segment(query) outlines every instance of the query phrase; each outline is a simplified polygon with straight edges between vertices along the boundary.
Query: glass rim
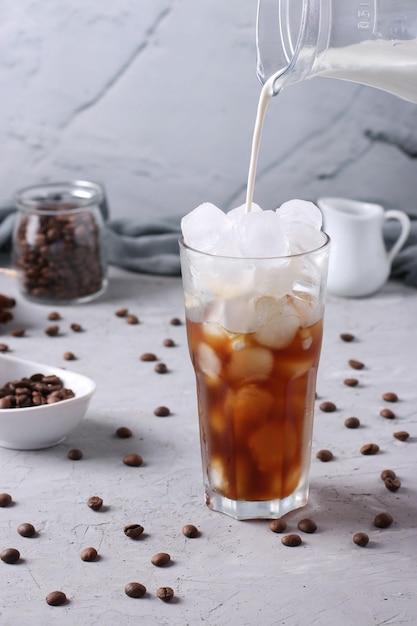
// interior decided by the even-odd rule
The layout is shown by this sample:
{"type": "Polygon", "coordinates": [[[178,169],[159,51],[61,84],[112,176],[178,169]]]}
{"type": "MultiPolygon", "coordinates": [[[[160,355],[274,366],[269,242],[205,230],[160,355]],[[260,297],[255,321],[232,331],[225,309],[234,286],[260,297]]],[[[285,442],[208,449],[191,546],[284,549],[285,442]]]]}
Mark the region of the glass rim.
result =
{"type": "Polygon", "coordinates": [[[261,262],[259,261],[285,260],[304,257],[321,251],[329,247],[331,241],[330,237],[326,232],[321,230],[320,233],[324,236],[324,240],[322,244],[310,250],[285,255],[267,256],[228,256],[223,254],[221,255],[199,250],[187,244],[184,239],[183,235],[180,236],[178,241],[180,248],[210,258],[234,261],[252,261],[261,262]]]}
{"type": "Polygon", "coordinates": [[[55,210],[61,214],[68,213],[82,212],[86,209],[95,205],[99,206],[104,199],[104,191],[102,186],[98,183],[92,181],[78,180],[32,184],[19,190],[15,193],[15,203],[17,208],[25,212],[34,212],[40,214],[51,215],[55,210]]]}

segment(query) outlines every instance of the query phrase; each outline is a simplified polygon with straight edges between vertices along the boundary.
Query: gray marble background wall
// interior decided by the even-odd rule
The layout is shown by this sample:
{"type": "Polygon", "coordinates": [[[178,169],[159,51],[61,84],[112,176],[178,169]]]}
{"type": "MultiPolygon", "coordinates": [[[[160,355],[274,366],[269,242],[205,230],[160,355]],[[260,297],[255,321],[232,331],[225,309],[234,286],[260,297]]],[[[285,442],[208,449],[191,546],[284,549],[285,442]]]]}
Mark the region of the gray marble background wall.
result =
{"type": "MultiPolygon", "coordinates": [[[[102,181],[106,187],[113,217],[183,214],[207,199],[226,209],[243,202],[253,127],[260,86],[255,75],[255,0],[137,0],[0,0],[0,207],[9,206],[16,188],[41,181],[83,178],[102,181]]],[[[313,199],[321,195],[336,194],[378,200],[402,209],[413,209],[416,203],[417,159],[417,107],[371,88],[329,79],[315,79],[289,88],[273,101],[268,111],[260,157],[255,201],[270,209],[293,197],[313,199]]]]}

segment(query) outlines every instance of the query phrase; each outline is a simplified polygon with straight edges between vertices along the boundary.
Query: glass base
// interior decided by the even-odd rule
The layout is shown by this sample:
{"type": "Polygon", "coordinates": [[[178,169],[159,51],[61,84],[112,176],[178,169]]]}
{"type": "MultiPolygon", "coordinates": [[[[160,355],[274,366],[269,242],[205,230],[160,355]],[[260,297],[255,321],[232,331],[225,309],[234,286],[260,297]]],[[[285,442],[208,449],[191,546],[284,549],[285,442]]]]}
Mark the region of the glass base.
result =
{"type": "Polygon", "coordinates": [[[232,517],[237,520],[262,519],[277,519],[290,512],[306,505],[308,500],[308,485],[302,484],[294,492],[285,498],[265,501],[254,501],[232,500],[209,488],[206,488],[206,505],[212,510],[223,513],[232,517]]]}
{"type": "Polygon", "coordinates": [[[98,291],[78,297],[70,298],[67,299],[55,298],[51,296],[43,296],[37,297],[30,294],[21,286],[20,290],[21,295],[27,300],[34,303],[39,304],[60,306],[81,304],[90,302],[96,299],[103,294],[104,294],[108,286],[108,280],[107,278],[103,280],[101,287],[98,291]]]}

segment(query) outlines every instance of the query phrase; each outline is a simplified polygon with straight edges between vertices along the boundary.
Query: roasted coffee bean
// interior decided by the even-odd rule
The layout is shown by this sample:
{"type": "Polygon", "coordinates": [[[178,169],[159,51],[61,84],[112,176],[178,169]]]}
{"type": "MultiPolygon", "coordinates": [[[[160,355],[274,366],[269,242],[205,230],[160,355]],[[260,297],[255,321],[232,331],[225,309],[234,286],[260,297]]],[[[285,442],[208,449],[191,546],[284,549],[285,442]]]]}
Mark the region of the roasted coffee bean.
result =
{"type": "Polygon", "coordinates": [[[275,519],[270,521],[269,526],[270,530],[275,533],[281,533],[285,531],[287,527],[287,523],[284,519],[280,518],[281,519],[275,519]]]}
{"type": "Polygon", "coordinates": [[[174,347],[176,345],[174,340],[169,338],[168,338],[163,341],[163,345],[166,347],[174,347]]]}
{"type": "Polygon", "coordinates": [[[346,386],[352,387],[356,387],[359,383],[358,379],[352,378],[347,378],[343,381],[346,386]]]}
{"type": "Polygon", "coordinates": [[[20,329],[13,329],[10,333],[12,336],[17,337],[21,337],[25,336],[26,330],[24,329],[18,328],[20,329]]]}
{"type": "Polygon", "coordinates": [[[340,337],[344,342],[352,342],[355,338],[353,334],[347,333],[342,333],[341,332],[340,337]]]}
{"type": "Polygon", "coordinates": [[[387,419],[394,419],[395,417],[395,413],[391,410],[387,408],[384,408],[380,410],[380,416],[381,416],[387,419]]]}
{"type": "Polygon", "coordinates": [[[191,524],[187,524],[183,526],[182,531],[183,535],[189,538],[195,538],[199,536],[200,534],[198,529],[195,525],[191,524]]]}
{"type": "Polygon", "coordinates": [[[316,458],[323,462],[328,462],[332,460],[333,458],[333,453],[329,450],[325,449],[321,449],[323,450],[319,450],[316,454],[316,458]]]}
{"type": "Polygon", "coordinates": [[[62,605],[67,602],[67,597],[65,593],[61,591],[51,591],[46,597],[46,601],[48,605],[53,606],[58,606],[62,605]]]}
{"type": "Polygon", "coordinates": [[[58,325],[52,325],[48,327],[44,331],[46,335],[53,337],[53,336],[57,336],[59,333],[60,329],[58,325]]]}
{"type": "Polygon", "coordinates": [[[158,374],[163,374],[167,373],[168,369],[165,363],[157,363],[154,368],[155,372],[160,373],[158,374]]]}
{"type": "Polygon", "coordinates": [[[20,560],[20,553],[17,549],[13,548],[6,548],[0,552],[0,559],[4,562],[8,564],[13,564],[20,560]]]}
{"type": "Polygon", "coordinates": [[[0,507],[5,507],[9,506],[12,502],[12,498],[10,494],[6,493],[1,493],[0,496],[0,507]]]}
{"type": "Polygon", "coordinates": [[[87,503],[88,507],[95,511],[99,511],[102,507],[103,503],[103,499],[97,496],[93,496],[88,499],[87,503]]]}
{"type": "Polygon", "coordinates": [[[69,352],[65,352],[63,355],[64,360],[68,360],[68,361],[72,360],[76,360],[74,353],[67,351],[69,352]]]}
{"type": "Polygon", "coordinates": [[[135,315],[133,315],[131,314],[127,316],[126,321],[129,324],[134,325],[139,324],[139,318],[135,315]]]}
{"type": "Polygon", "coordinates": [[[401,441],[406,441],[409,437],[409,433],[406,431],[398,431],[393,433],[393,436],[397,439],[401,441]]]}
{"type": "Polygon", "coordinates": [[[84,549],[83,549],[80,555],[81,559],[84,561],[89,562],[94,561],[97,557],[98,553],[96,549],[93,547],[88,547],[84,549]]]}
{"type": "Polygon", "coordinates": [[[373,443],[367,443],[369,444],[364,444],[360,449],[360,453],[363,455],[374,455],[378,453],[380,448],[377,444],[373,443]]]}
{"type": "Polygon", "coordinates": [[[62,382],[58,376],[52,375],[47,376],[39,373],[33,375],[29,378],[25,377],[19,380],[10,381],[0,388],[0,408],[18,408],[27,407],[56,402],[70,398],[75,396],[73,391],[64,387],[62,382]]]}
{"type": "Polygon", "coordinates": [[[160,406],[156,408],[155,407],[154,413],[156,416],[161,417],[165,417],[170,415],[170,410],[168,407],[164,406],[160,406]]]}
{"type": "Polygon", "coordinates": [[[48,314],[48,320],[51,321],[57,321],[61,319],[59,312],[55,311],[53,311],[48,314]]]}
{"type": "Polygon", "coordinates": [[[393,492],[397,491],[401,486],[401,482],[396,478],[392,478],[388,477],[384,480],[384,483],[387,489],[393,492]]]}
{"type": "Polygon", "coordinates": [[[124,534],[130,538],[134,539],[138,538],[143,534],[144,530],[143,526],[139,524],[129,524],[124,527],[124,534]]]}
{"type": "Polygon", "coordinates": [[[140,356],[140,360],[142,361],[149,362],[156,361],[157,359],[156,355],[152,353],[144,353],[140,356]]]}
{"type": "Polygon", "coordinates": [[[317,529],[317,525],[314,521],[314,520],[307,518],[306,518],[299,521],[297,526],[299,530],[305,533],[314,533],[317,529]]]}
{"type": "Polygon", "coordinates": [[[324,412],[332,412],[336,411],[336,406],[333,402],[329,401],[324,401],[326,402],[322,402],[319,406],[320,410],[324,412]]]}
{"type": "Polygon", "coordinates": [[[393,518],[390,514],[386,512],[383,512],[379,514],[374,518],[374,526],[375,526],[382,529],[388,528],[393,522],[393,518]]]}
{"type": "Polygon", "coordinates": [[[151,563],[156,566],[161,567],[166,565],[170,562],[171,558],[169,554],[167,553],[159,552],[161,553],[156,553],[151,559],[151,563]]]}
{"type": "Polygon", "coordinates": [[[116,433],[117,437],[122,438],[128,438],[132,437],[133,434],[131,429],[127,427],[122,427],[124,426],[117,428],[116,433]]]}
{"type": "Polygon", "coordinates": [[[353,542],[357,545],[361,547],[365,547],[368,543],[369,542],[369,538],[367,534],[363,532],[358,532],[353,535],[353,542]]]}
{"type": "Polygon", "coordinates": [[[116,311],[115,314],[118,317],[126,317],[126,316],[128,313],[128,309],[126,308],[121,308],[116,311]]]}
{"type": "Polygon", "coordinates": [[[123,463],[128,466],[137,467],[141,466],[143,462],[142,456],[138,454],[132,453],[123,457],[123,463]]]}
{"type": "Polygon", "coordinates": [[[144,596],[146,592],[146,587],[142,584],[138,582],[131,582],[125,585],[125,594],[130,597],[133,598],[140,598],[144,596]]]}
{"type": "Polygon", "coordinates": [[[172,588],[170,587],[159,587],[157,590],[156,594],[158,598],[166,602],[168,602],[172,600],[174,596],[174,592],[172,588]]]}
{"type": "Polygon", "coordinates": [[[387,402],[391,402],[393,403],[398,401],[398,396],[396,393],[392,392],[387,392],[382,395],[383,400],[387,402]]]}
{"type": "Polygon", "coordinates": [[[347,428],[351,429],[355,429],[359,427],[360,425],[360,420],[356,417],[349,417],[345,419],[344,424],[347,428]]]}
{"type": "Polygon", "coordinates": [[[78,449],[70,449],[67,453],[67,458],[70,460],[77,461],[82,459],[83,458],[83,454],[82,450],[78,449]]]}
{"type": "Polygon", "coordinates": [[[6,295],[2,294],[0,294],[0,309],[5,309],[14,308],[16,304],[16,303],[15,299],[6,295]]]}
{"type": "Polygon", "coordinates": [[[394,479],[396,478],[396,474],[393,470],[389,469],[386,469],[382,471],[380,476],[383,481],[384,481],[388,478],[394,479]]]}
{"type": "Polygon", "coordinates": [[[354,369],[359,370],[363,369],[364,367],[364,363],[354,359],[350,359],[348,362],[349,366],[354,369]]]}
{"type": "Polygon", "coordinates": [[[4,343],[0,343],[0,351],[1,353],[5,353],[9,351],[9,347],[8,345],[4,343]]]}
{"type": "Polygon", "coordinates": [[[182,321],[179,318],[175,317],[170,320],[170,324],[176,326],[182,325],[182,321]]]}
{"type": "Polygon", "coordinates": [[[74,332],[82,332],[83,330],[82,326],[78,323],[72,323],[70,326],[71,330],[74,332]]]}
{"type": "Polygon", "coordinates": [[[34,537],[36,534],[36,530],[34,526],[32,524],[28,523],[21,523],[17,528],[17,530],[18,534],[24,537],[29,538],[34,537]]]}
{"type": "Polygon", "coordinates": [[[301,538],[298,534],[292,533],[282,537],[281,542],[284,545],[290,547],[295,547],[300,546],[302,542],[301,538]]]}

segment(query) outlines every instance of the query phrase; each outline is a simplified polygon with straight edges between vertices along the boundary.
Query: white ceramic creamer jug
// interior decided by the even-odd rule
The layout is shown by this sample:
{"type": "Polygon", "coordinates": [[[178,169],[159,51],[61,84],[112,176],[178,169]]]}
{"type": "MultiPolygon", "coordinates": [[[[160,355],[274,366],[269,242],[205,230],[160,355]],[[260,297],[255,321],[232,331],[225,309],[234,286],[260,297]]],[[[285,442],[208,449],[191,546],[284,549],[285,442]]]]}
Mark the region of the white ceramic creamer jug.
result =
{"type": "Polygon", "coordinates": [[[332,243],[329,261],[328,282],[328,291],[338,296],[353,297],[367,296],[377,291],[386,281],[389,275],[392,261],[402,247],[410,232],[410,220],[404,212],[396,210],[389,210],[385,211],[383,207],[377,204],[336,197],[324,197],[319,199],[317,203],[323,215],[324,229],[330,236],[332,243]],[[385,220],[394,219],[398,220],[401,226],[401,231],[396,241],[389,251],[386,250],[383,235],[383,225],[385,220]]]}

